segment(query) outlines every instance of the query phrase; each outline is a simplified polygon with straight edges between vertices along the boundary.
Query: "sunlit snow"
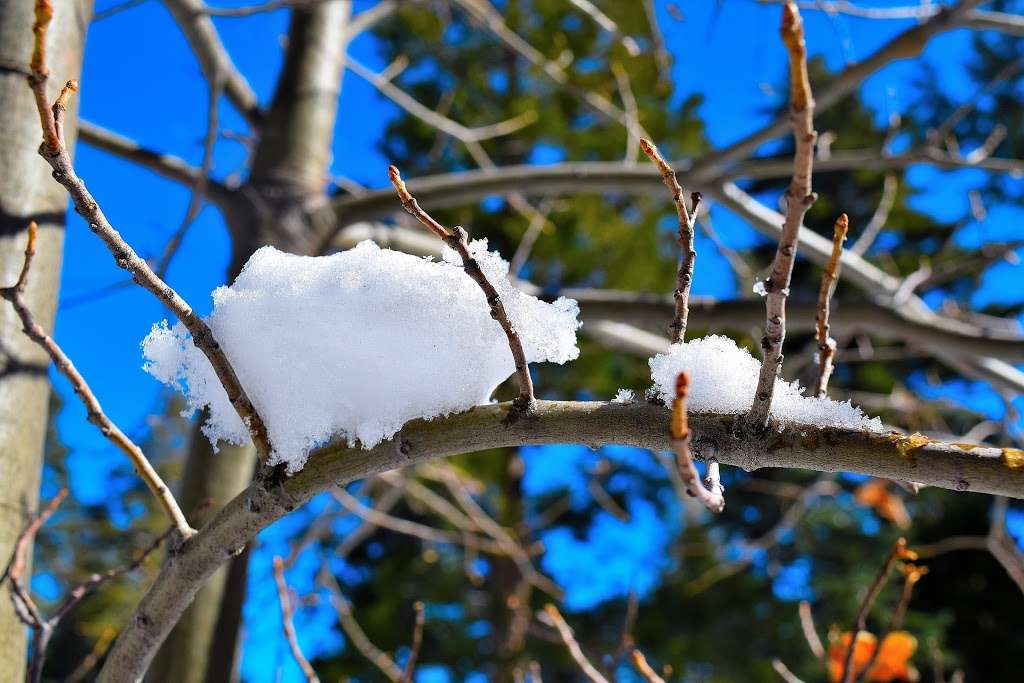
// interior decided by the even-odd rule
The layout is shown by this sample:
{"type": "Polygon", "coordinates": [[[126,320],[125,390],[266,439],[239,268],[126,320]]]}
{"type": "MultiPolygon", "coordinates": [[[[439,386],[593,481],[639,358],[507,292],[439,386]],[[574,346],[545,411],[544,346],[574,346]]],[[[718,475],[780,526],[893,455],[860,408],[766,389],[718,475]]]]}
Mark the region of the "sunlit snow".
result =
{"type": "MultiPolygon", "coordinates": [[[[367,240],[350,250],[325,257],[298,257],[267,246],[255,252],[233,285],[213,291],[214,308],[207,321],[227,354],[249,396],[268,427],[275,462],[285,462],[292,473],[302,468],[310,450],[338,436],[368,449],[395,434],[406,421],[458,412],[488,401],[494,389],[515,371],[505,334],[491,315],[481,289],[462,269],[458,255],[446,249],[443,263],[381,248],[367,240]]],[[[244,442],[249,437],[206,358],[193,344],[184,326],[161,323],[142,341],[146,372],[185,393],[189,411],[208,407],[211,415],[202,430],[213,441],[244,442]]],[[[495,253],[486,251],[486,241],[475,241],[470,248],[500,295],[530,362],[564,363],[579,356],[576,340],[578,306],[575,301],[563,298],[549,304],[514,289],[507,279],[508,264],[495,253]]]]}
{"type": "MultiPolygon", "coordinates": [[[[649,360],[657,397],[669,403],[674,397],[676,378],[684,370],[690,372],[690,388],[687,401],[688,409],[693,412],[744,413],[750,409],[757,384],[761,363],[727,337],[714,335],[672,345],[667,354],[658,354],[649,360]]],[[[771,406],[771,417],[781,422],[864,430],[878,432],[885,431],[879,418],[868,418],[860,409],[849,402],[837,402],[830,399],[804,396],[798,383],[776,379],[771,406]]]]}

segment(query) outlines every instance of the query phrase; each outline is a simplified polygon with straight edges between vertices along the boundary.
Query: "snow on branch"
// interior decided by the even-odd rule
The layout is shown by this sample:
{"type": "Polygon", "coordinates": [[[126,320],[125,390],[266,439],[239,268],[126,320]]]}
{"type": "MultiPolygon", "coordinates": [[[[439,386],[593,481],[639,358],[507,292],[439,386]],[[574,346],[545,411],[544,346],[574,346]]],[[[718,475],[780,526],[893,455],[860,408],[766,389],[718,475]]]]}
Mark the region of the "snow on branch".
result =
{"type": "MultiPolygon", "coordinates": [[[[316,451],[302,471],[275,486],[257,480],[226,506],[198,534],[183,545],[173,562],[166,565],[110,652],[99,681],[107,682],[140,679],[158,648],[203,583],[229,556],[225,549],[240,548],[260,530],[328,487],[438,458],[496,448],[564,443],[567,433],[576,441],[596,448],[613,443],[657,450],[669,448],[665,408],[645,403],[557,402],[538,400],[533,419],[506,423],[508,404],[485,405],[446,417],[408,422],[394,438],[368,450],[336,443],[316,451]]],[[[1024,452],[1013,449],[946,444],[897,434],[874,434],[858,429],[792,424],[768,435],[737,434],[733,427],[742,414],[689,413],[688,420],[696,435],[690,446],[699,454],[713,451],[720,462],[749,468],[777,467],[856,472],[963,491],[978,491],[1024,498],[1024,452]]]]}
{"type": "MultiPolygon", "coordinates": [[[[477,284],[463,273],[464,259],[448,250],[441,263],[381,248],[368,240],[349,250],[326,257],[298,257],[267,246],[255,252],[231,286],[215,289],[213,309],[206,321],[233,362],[267,425],[274,464],[285,462],[292,473],[302,468],[310,451],[336,437],[369,449],[395,434],[409,419],[439,417],[487,402],[495,389],[516,370],[501,326],[495,322],[477,284]]],[[[507,277],[507,264],[481,241],[465,246],[481,277],[486,277],[509,325],[514,325],[525,361],[564,363],[576,357],[577,304],[566,298],[548,304],[514,289],[507,277]]],[[[157,324],[142,343],[148,373],[185,393],[190,411],[209,407],[210,417],[203,430],[212,441],[243,442],[247,434],[205,356],[192,346],[185,326],[157,324]]]]}

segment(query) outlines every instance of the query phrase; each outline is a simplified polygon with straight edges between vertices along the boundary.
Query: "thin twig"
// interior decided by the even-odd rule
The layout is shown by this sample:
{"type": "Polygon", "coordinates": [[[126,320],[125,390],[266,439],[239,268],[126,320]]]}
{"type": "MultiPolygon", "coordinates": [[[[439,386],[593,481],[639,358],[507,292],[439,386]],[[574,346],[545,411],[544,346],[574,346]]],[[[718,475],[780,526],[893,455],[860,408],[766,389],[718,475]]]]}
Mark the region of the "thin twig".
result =
{"type": "Polygon", "coordinates": [[[826,655],[826,651],[818,634],[814,621],[810,603],[803,599],[799,604],[799,614],[801,626],[805,639],[813,655],[819,660],[823,660],[826,655]]]}
{"type": "Polygon", "coordinates": [[[513,410],[508,417],[513,418],[532,412],[535,405],[533,386],[525,353],[519,336],[509,319],[503,303],[497,291],[487,278],[469,250],[466,231],[458,225],[451,233],[422,209],[408,190],[397,168],[393,165],[388,168],[389,177],[397,192],[403,208],[460,255],[465,272],[476,282],[484,294],[493,318],[499,323],[506,335],[514,361],[520,391],[518,396],[513,403],[513,410]]]}
{"type": "Polygon", "coordinates": [[[58,344],[35,319],[27,304],[24,295],[35,250],[37,226],[34,220],[29,225],[23,265],[17,281],[13,286],[0,289],[0,296],[10,302],[21,320],[24,333],[47,352],[58,371],[68,379],[77,395],[87,410],[87,420],[98,428],[104,436],[128,457],[139,476],[150,490],[166,513],[183,540],[195,533],[187,521],[171,491],[151,464],[141,449],[106,416],[99,401],[84,378],[58,344]]]}
{"type": "Polygon", "coordinates": [[[857,672],[854,671],[853,660],[857,638],[861,631],[865,630],[867,615],[885,584],[891,569],[897,560],[902,559],[916,560],[918,555],[906,549],[906,540],[901,537],[896,542],[893,548],[887,555],[880,569],[861,603],[851,629],[851,642],[845,656],[840,683],[852,683],[857,672]]]}
{"type": "Polygon", "coordinates": [[[876,662],[887,637],[901,626],[912,595],[914,586],[928,571],[928,568],[907,563],[902,567],[905,578],[899,601],[884,629],[877,636],[876,646],[872,652],[866,664],[854,680],[858,681],[869,675],[876,662]]]}
{"type": "Polygon", "coordinates": [[[212,171],[214,159],[214,148],[218,135],[218,124],[219,100],[223,89],[220,79],[215,75],[214,80],[208,84],[208,103],[206,136],[205,134],[201,171],[192,186],[189,202],[184,216],[180,225],[166,245],[155,269],[160,279],[165,279],[171,262],[181,245],[186,234],[197,218],[203,207],[206,198],[210,175],[212,171]]]}
{"type": "Polygon", "coordinates": [[[803,683],[803,681],[798,677],[788,668],[784,662],[777,658],[773,658],[771,662],[773,668],[786,683],[803,683]]]}
{"type": "Polygon", "coordinates": [[[816,133],[813,126],[814,104],[807,71],[806,50],[802,20],[795,4],[790,0],[784,5],[781,35],[789,56],[790,90],[790,114],[795,144],[793,177],[786,194],[787,211],[770,275],[763,283],[767,297],[766,306],[767,310],[765,334],[761,342],[764,356],[752,405],[746,423],[757,432],[767,427],[775,382],[781,371],[783,360],[782,350],[785,337],[785,308],[797,247],[799,230],[804,216],[815,200],[811,187],[811,179],[816,133]]]}
{"type": "Polygon", "coordinates": [[[76,81],[68,81],[52,108],[46,102],[46,85],[45,44],[47,27],[52,15],[50,0],[37,0],[36,8],[37,20],[33,30],[36,42],[32,60],[32,74],[28,79],[34,93],[42,125],[44,141],[39,153],[53,169],[53,176],[70,194],[77,212],[85,219],[91,230],[103,240],[118,266],[130,273],[137,283],[155,296],[177,316],[191,334],[194,345],[201,350],[210,362],[232,405],[248,429],[261,459],[268,460],[271,450],[265,424],[248,397],[224,351],[207,325],[178,293],[159,277],[144,259],[140,258],[109,222],[98,204],[76,173],[63,140],[62,126],[67,98],[77,87],[76,81]]]}
{"type": "Polygon", "coordinates": [[[689,449],[690,433],[688,425],[686,402],[689,386],[689,373],[683,372],[678,375],[676,385],[676,394],[672,404],[672,418],[670,431],[671,441],[676,457],[678,470],[685,484],[688,495],[697,498],[710,512],[721,513],[725,508],[724,489],[720,483],[717,460],[710,460],[708,464],[708,478],[702,483],[696,469],[689,449]]]}
{"type": "Polygon", "coordinates": [[[273,561],[273,568],[282,615],[282,625],[283,631],[294,659],[302,671],[308,683],[319,683],[319,679],[311,665],[302,652],[298,643],[293,623],[293,606],[291,592],[284,577],[283,562],[281,556],[274,556],[273,561]]]}
{"type": "Polygon", "coordinates": [[[819,397],[827,397],[827,386],[833,370],[833,359],[836,349],[836,342],[830,335],[830,325],[829,321],[830,303],[837,284],[840,272],[840,259],[842,251],[842,245],[845,240],[849,225],[847,214],[842,213],[834,224],[834,232],[832,254],[824,270],[817,303],[816,326],[816,337],[818,352],[818,373],[812,395],[819,397]]]}
{"type": "Polygon", "coordinates": [[[887,173],[884,177],[881,197],[877,206],[869,221],[850,249],[854,254],[863,255],[870,247],[885,224],[894,205],[899,185],[898,176],[894,173],[887,173]]]}
{"type": "Polygon", "coordinates": [[[404,671],[389,656],[374,645],[369,639],[353,615],[350,603],[343,595],[335,577],[325,566],[320,573],[320,582],[331,592],[331,601],[339,618],[339,622],[352,645],[369,661],[373,664],[393,683],[399,683],[404,675],[404,671]]]}
{"type": "Polygon", "coordinates": [[[555,605],[548,603],[545,607],[545,613],[552,625],[556,628],[570,655],[579,667],[584,675],[593,683],[609,683],[607,679],[596,669],[583,652],[571,629],[555,605]]]}
{"type": "Polygon", "coordinates": [[[40,513],[29,522],[16,541],[14,552],[4,576],[9,581],[11,597],[16,615],[33,633],[30,649],[29,668],[26,679],[30,683],[41,682],[47,647],[51,638],[63,618],[86,597],[107,581],[135,569],[176,530],[173,526],[155,540],[131,562],[99,574],[92,574],[83,582],[66,593],[51,616],[45,618],[32,598],[22,579],[28,549],[39,530],[55,512],[67,494],[67,489],[61,489],[40,513]]]}
{"type": "Polygon", "coordinates": [[[638,649],[633,649],[630,654],[631,661],[634,667],[648,683],[665,683],[665,680],[650,666],[642,652],[638,649]]]}
{"type": "Polygon", "coordinates": [[[691,193],[691,209],[687,210],[682,188],[671,165],[663,158],[653,143],[646,139],[640,139],[640,146],[661,174],[663,182],[671,193],[678,220],[678,243],[682,251],[674,294],[675,304],[675,314],[670,327],[672,343],[684,342],[689,310],[688,304],[696,254],[694,246],[694,225],[700,208],[701,196],[699,192],[691,193]]]}

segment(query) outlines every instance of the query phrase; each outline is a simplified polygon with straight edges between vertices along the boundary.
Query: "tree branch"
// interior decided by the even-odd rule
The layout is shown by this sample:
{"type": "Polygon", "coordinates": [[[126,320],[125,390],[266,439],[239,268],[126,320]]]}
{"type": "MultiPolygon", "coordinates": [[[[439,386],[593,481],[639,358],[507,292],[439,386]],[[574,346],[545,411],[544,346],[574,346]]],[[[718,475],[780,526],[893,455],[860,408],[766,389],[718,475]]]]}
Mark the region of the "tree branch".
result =
{"type": "MultiPolygon", "coordinates": [[[[201,169],[190,165],[179,157],[165,154],[142,147],[139,143],[82,119],[79,123],[79,140],[91,146],[141,166],[164,178],[192,187],[203,180],[203,173],[201,169]]],[[[215,201],[219,202],[232,197],[232,190],[212,179],[206,178],[206,193],[215,201]]]]}
{"type": "Polygon", "coordinates": [[[273,561],[273,569],[282,616],[282,628],[293,657],[300,668],[308,683],[321,683],[312,666],[303,654],[297,640],[292,617],[293,611],[293,597],[284,577],[283,562],[281,556],[274,556],[273,561]]]}
{"type": "MultiPolygon", "coordinates": [[[[410,421],[394,438],[367,451],[334,443],[313,454],[303,471],[282,482],[256,481],[218,513],[169,560],[109,654],[99,680],[105,682],[141,679],[158,647],[206,579],[267,525],[330,486],[433,459],[494,448],[564,443],[569,433],[575,441],[594,448],[613,443],[664,451],[670,445],[666,428],[670,415],[666,408],[640,403],[626,405],[595,402],[538,402],[533,419],[506,424],[504,418],[509,404],[481,406],[443,418],[410,421]]],[[[962,446],[908,439],[899,435],[874,434],[805,425],[771,430],[769,438],[738,435],[731,429],[738,415],[690,414],[689,421],[697,453],[713,451],[720,462],[748,468],[781,467],[854,472],[951,489],[987,492],[1018,498],[1024,497],[1024,452],[1011,449],[962,446]]]]}
{"type": "Polygon", "coordinates": [[[830,302],[838,281],[840,268],[839,263],[842,252],[842,245],[845,240],[849,225],[846,213],[840,215],[834,226],[833,249],[831,257],[824,270],[817,303],[816,324],[816,339],[818,347],[818,372],[812,394],[819,397],[827,397],[827,386],[833,370],[832,360],[836,350],[836,341],[830,337],[830,302]]]}
{"type": "Polygon", "coordinates": [[[803,218],[816,198],[811,189],[814,148],[817,134],[813,127],[814,103],[808,78],[803,23],[795,4],[791,1],[784,4],[781,34],[789,56],[790,96],[790,111],[795,145],[793,177],[786,193],[786,215],[769,277],[763,281],[767,313],[764,336],[761,341],[763,357],[753,403],[746,422],[748,426],[758,431],[763,430],[767,425],[776,380],[781,372],[783,361],[783,346],[786,334],[786,305],[798,244],[798,237],[803,218]]]}
{"type": "Polygon", "coordinates": [[[692,282],[696,254],[694,246],[694,225],[700,208],[701,194],[697,192],[691,193],[691,207],[688,212],[682,189],[671,166],[667,163],[653,144],[648,139],[640,139],[640,147],[660,173],[664,184],[670,191],[677,215],[678,223],[678,244],[681,249],[681,254],[674,294],[675,310],[670,329],[672,343],[684,342],[689,310],[688,306],[689,294],[692,282]]]}
{"type": "Polygon", "coordinates": [[[162,0],[178,25],[192,49],[208,82],[213,83],[218,78],[222,79],[227,97],[243,116],[255,127],[259,124],[262,116],[256,95],[251,86],[235,65],[222,42],[212,21],[205,11],[206,7],[202,0],[162,0]]]}
{"type": "MultiPolygon", "coordinates": [[[[90,228],[106,245],[119,267],[129,272],[137,283],[156,297],[175,314],[192,335],[193,342],[209,360],[232,405],[247,428],[262,459],[269,458],[270,448],[266,427],[244,390],[229,360],[207,325],[178,293],[158,276],[146,262],[125,241],[117,230],[110,224],[99,205],[76,173],[64,144],[62,126],[66,100],[78,85],[73,80],[67,83],[52,108],[47,105],[45,89],[45,64],[37,64],[33,56],[33,77],[28,80],[35,94],[43,129],[44,141],[39,153],[52,168],[54,179],[64,187],[70,195],[77,213],[85,219],[90,228]],[[51,129],[57,133],[51,138],[51,129]]],[[[44,52],[40,46],[45,43],[48,19],[43,12],[44,22],[36,24],[35,30],[37,47],[35,53],[44,52]]],[[[37,7],[46,7],[50,0],[37,0],[37,7]]]]}
{"type": "Polygon", "coordinates": [[[22,323],[24,333],[46,351],[58,371],[68,379],[75,392],[87,410],[87,420],[98,428],[104,436],[128,457],[140,479],[144,482],[165,512],[182,539],[187,538],[195,533],[188,523],[172,493],[148,460],[142,450],[109,419],[103,411],[100,403],[84,378],[58,344],[36,321],[25,300],[24,295],[35,250],[37,224],[33,221],[29,225],[23,265],[16,285],[0,289],[0,296],[10,302],[22,323]]]}

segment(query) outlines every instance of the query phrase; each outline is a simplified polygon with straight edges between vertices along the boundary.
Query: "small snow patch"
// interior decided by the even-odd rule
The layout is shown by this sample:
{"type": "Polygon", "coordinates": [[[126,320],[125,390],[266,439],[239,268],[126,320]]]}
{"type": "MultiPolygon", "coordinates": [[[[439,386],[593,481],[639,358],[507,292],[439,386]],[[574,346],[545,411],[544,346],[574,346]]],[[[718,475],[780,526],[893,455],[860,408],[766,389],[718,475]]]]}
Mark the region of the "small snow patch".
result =
{"type": "Polygon", "coordinates": [[[611,403],[628,404],[635,402],[635,393],[629,389],[619,389],[611,403]]]}
{"type": "MultiPolygon", "coordinates": [[[[207,322],[232,363],[255,408],[267,423],[275,463],[286,462],[291,473],[302,468],[310,450],[339,435],[368,449],[395,434],[409,419],[441,416],[487,402],[494,389],[515,371],[505,334],[493,318],[480,288],[462,269],[458,255],[447,250],[441,263],[381,248],[367,240],[348,251],[324,257],[295,256],[266,246],[254,253],[232,286],[213,291],[214,308],[207,322]]],[[[155,326],[142,344],[147,373],[185,393],[189,412],[208,406],[211,416],[202,429],[211,441],[245,442],[249,437],[207,360],[180,323],[170,328],[165,321],[155,326]]],[[[477,240],[470,249],[499,294],[523,344],[528,361],[564,363],[576,358],[577,303],[563,297],[550,305],[513,288],[507,278],[507,263],[477,240]]]]}
{"type": "MultiPolygon", "coordinates": [[[[690,372],[690,389],[687,401],[688,409],[693,412],[746,413],[752,405],[761,363],[727,337],[713,335],[672,346],[667,354],[658,354],[649,360],[655,389],[659,397],[668,403],[674,398],[676,378],[684,370],[690,372]]],[[[849,402],[837,402],[830,399],[804,396],[798,383],[776,379],[771,407],[771,417],[781,422],[882,432],[884,428],[879,418],[867,418],[860,409],[849,402]]]]}

